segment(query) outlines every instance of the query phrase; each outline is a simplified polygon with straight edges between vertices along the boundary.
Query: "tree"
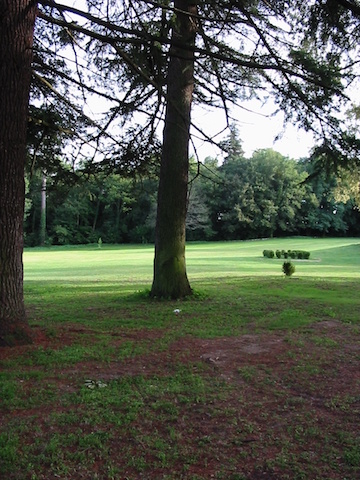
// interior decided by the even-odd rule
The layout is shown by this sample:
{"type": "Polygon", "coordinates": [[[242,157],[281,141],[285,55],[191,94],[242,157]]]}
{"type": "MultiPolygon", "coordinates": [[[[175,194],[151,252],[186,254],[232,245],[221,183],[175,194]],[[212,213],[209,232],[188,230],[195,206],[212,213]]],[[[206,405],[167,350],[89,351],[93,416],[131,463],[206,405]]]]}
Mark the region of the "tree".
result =
{"type": "MultiPolygon", "coordinates": [[[[106,174],[100,173],[79,176],[75,183],[69,183],[68,178],[57,175],[49,175],[47,185],[47,243],[52,244],[77,244],[96,243],[101,236],[103,243],[140,243],[154,242],[154,237],[156,210],[157,179],[155,173],[147,177],[124,178],[117,174],[106,174]]],[[[32,200],[25,223],[26,245],[31,246],[38,245],[41,220],[40,192],[42,179],[41,175],[32,175],[30,183],[30,190],[27,196],[32,200]]]]}
{"type": "Polygon", "coordinates": [[[218,237],[224,239],[241,239],[265,237],[296,233],[301,225],[301,213],[302,201],[307,198],[306,186],[301,184],[307,175],[299,170],[296,161],[285,157],[271,149],[256,150],[250,159],[230,154],[219,168],[222,182],[212,195],[211,202],[216,209],[217,214],[213,216],[218,233],[218,237]]]}
{"type": "Polygon", "coordinates": [[[201,178],[197,178],[191,185],[189,192],[189,198],[186,222],[187,239],[192,241],[201,240],[210,240],[214,233],[211,226],[210,210],[207,205],[207,199],[204,193],[204,183],[201,178]]]}
{"type": "Polygon", "coordinates": [[[151,295],[155,297],[164,297],[179,298],[191,294],[191,288],[186,274],[185,257],[185,241],[188,185],[190,120],[191,107],[194,85],[194,54],[193,50],[197,28],[197,10],[195,2],[190,2],[186,0],[175,0],[174,5],[176,16],[172,31],[172,39],[176,41],[177,45],[172,47],[167,78],[167,100],[158,196],[158,203],[155,246],[154,275],[151,295]]]}
{"type": "Polygon", "coordinates": [[[31,73],[32,49],[34,25],[36,13],[36,3],[32,0],[0,0],[0,7],[0,169],[0,309],[0,345],[28,342],[31,337],[26,316],[23,294],[23,265],[22,261],[23,239],[24,202],[25,196],[24,169],[26,153],[26,138],[27,118],[31,73]]]}
{"type": "MultiPolygon", "coordinates": [[[[358,89],[356,82],[358,78],[359,53],[358,48],[360,37],[360,8],[358,0],[328,0],[324,2],[318,0],[313,2],[307,11],[300,5],[298,14],[309,27],[307,31],[307,44],[309,49],[319,49],[326,54],[329,61],[328,69],[324,68],[324,74],[336,68],[340,75],[338,82],[344,73],[350,92],[344,103],[347,107],[341,109],[341,105],[337,105],[338,112],[343,117],[350,104],[356,117],[356,109],[351,98],[353,91],[358,89]],[[331,49],[327,50],[330,44],[331,49]]],[[[331,140],[325,137],[313,150],[312,160],[315,169],[313,176],[322,172],[338,174],[343,169],[352,172],[359,169],[359,156],[360,142],[358,132],[349,127],[339,128],[339,124],[344,124],[343,118],[338,115],[330,121],[334,129],[331,140]]]]}
{"type": "MultiPolygon", "coordinates": [[[[335,196],[336,200],[345,202],[350,201],[354,202],[359,209],[360,207],[360,166],[355,162],[351,164],[351,169],[346,163],[340,165],[334,170],[337,178],[337,184],[335,190],[335,196]]],[[[360,106],[353,106],[347,113],[347,119],[349,123],[348,131],[355,135],[359,131],[360,125],[360,106]]],[[[316,168],[317,160],[316,154],[313,154],[312,160],[316,168]]]]}
{"type": "Polygon", "coordinates": [[[47,194],[46,196],[47,190],[46,186],[47,184],[47,180],[45,175],[44,173],[42,177],[41,188],[41,203],[40,224],[40,245],[44,246],[46,241],[46,210],[47,212],[46,204],[47,194]]]}
{"type": "Polygon", "coordinates": [[[304,186],[310,187],[316,198],[316,204],[311,205],[311,197],[306,198],[306,202],[303,203],[302,207],[303,213],[306,212],[306,222],[304,222],[304,228],[306,225],[306,233],[318,235],[335,234],[346,234],[348,227],[344,217],[345,212],[347,209],[345,203],[336,197],[338,180],[335,174],[326,175],[325,171],[313,176],[314,166],[311,160],[301,162],[300,167],[307,171],[309,175],[305,182],[304,186]]]}
{"type": "MultiPolygon", "coordinates": [[[[27,131],[27,157],[26,172],[27,176],[30,180],[31,193],[35,193],[41,198],[40,207],[40,218],[39,233],[36,242],[32,238],[32,243],[44,245],[47,240],[47,210],[46,205],[48,185],[50,179],[50,185],[56,181],[59,184],[63,183],[64,177],[67,184],[74,183],[76,175],[69,167],[64,160],[62,153],[65,146],[68,145],[68,140],[73,137],[73,132],[67,126],[69,119],[65,120],[63,111],[60,115],[53,107],[46,105],[39,106],[31,106],[29,110],[29,119],[27,131]]],[[[39,203],[34,199],[34,208],[39,203]]]]}

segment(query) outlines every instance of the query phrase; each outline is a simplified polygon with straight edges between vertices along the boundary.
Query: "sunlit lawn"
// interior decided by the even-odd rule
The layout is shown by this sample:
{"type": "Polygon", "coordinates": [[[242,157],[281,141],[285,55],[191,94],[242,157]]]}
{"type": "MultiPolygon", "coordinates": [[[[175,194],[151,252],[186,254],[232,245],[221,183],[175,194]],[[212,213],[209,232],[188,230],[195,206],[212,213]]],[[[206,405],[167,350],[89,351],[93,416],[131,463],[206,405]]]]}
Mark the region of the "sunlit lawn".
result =
{"type": "Polygon", "coordinates": [[[206,336],[223,335],[236,332],[249,322],[256,320],[259,326],[263,325],[277,327],[296,326],[316,320],[316,315],[323,315],[330,309],[341,310],[343,319],[349,319],[354,315],[358,302],[357,280],[360,276],[360,240],[355,238],[335,239],[290,238],[240,242],[196,243],[187,245],[187,264],[190,281],[196,295],[192,301],[151,302],[146,298],[152,278],[153,246],[116,246],[60,247],[26,250],[24,255],[25,269],[25,291],[27,306],[33,306],[36,313],[31,320],[37,322],[80,322],[90,320],[106,328],[109,324],[124,325],[130,327],[166,325],[173,320],[169,315],[171,308],[182,308],[192,314],[192,318],[183,323],[184,331],[206,336]],[[283,259],[267,259],[261,254],[264,249],[298,249],[311,251],[310,260],[293,260],[296,270],[292,278],[286,278],[282,272],[283,259]],[[301,305],[307,297],[318,303],[313,304],[314,318],[301,305]],[[268,312],[268,306],[272,306],[272,314],[268,312]],[[196,301],[198,297],[208,301],[196,301]],[[100,317],[98,312],[99,308],[103,309],[100,317]]]}
{"type": "MultiPolygon", "coordinates": [[[[226,242],[188,243],[186,252],[189,280],[196,280],[237,276],[280,276],[283,259],[264,259],[261,252],[265,249],[290,249],[307,250],[312,253],[309,261],[294,260],[296,267],[296,276],[300,278],[305,276],[354,278],[360,275],[360,238],[342,238],[320,239],[293,237],[295,238],[226,242]]],[[[151,284],[154,249],[152,245],[138,246],[104,246],[100,249],[96,246],[72,247],[61,247],[26,249],[24,254],[25,270],[25,282],[30,283],[34,281],[63,283],[92,282],[115,282],[119,284],[151,284]]]]}

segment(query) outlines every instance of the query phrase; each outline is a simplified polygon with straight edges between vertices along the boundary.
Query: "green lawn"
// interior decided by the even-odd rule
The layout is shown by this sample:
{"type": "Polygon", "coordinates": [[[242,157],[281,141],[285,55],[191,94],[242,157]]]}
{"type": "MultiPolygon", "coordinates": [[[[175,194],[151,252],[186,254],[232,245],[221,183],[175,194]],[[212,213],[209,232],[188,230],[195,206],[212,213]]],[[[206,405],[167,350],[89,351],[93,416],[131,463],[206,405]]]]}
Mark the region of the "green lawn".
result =
{"type": "Polygon", "coordinates": [[[313,239],[296,237],[242,242],[196,243],[187,245],[187,268],[195,296],[179,301],[152,301],[148,296],[152,278],[153,246],[102,246],[60,247],[28,249],[24,252],[26,306],[36,339],[32,346],[0,349],[0,477],[9,480],[76,479],[221,480],[253,480],[260,478],[283,480],[340,480],[360,478],[360,438],[357,430],[360,407],[360,274],[360,238],[313,239]],[[262,257],[263,249],[307,250],[312,253],[309,261],[293,261],[297,271],[289,279],[282,274],[282,260],[262,257]]]}
{"type": "Polygon", "coordinates": [[[27,304],[34,307],[37,321],[55,322],[64,321],[82,322],[90,318],[106,328],[111,324],[124,324],[128,327],[167,325],[169,306],[185,309],[195,315],[194,324],[184,325],[185,330],[204,335],[226,335],[230,332],[236,332],[254,318],[260,327],[263,320],[269,326],[269,315],[267,307],[272,304],[274,321],[270,322],[270,326],[293,324],[289,319],[281,320],[288,310],[295,312],[294,326],[315,321],[306,311],[302,312],[300,306],[305,298],[311,298],[321,314],[333,308],[341,310],[344,320],[352,319],[357,303],[357,280],[360,274],[360,240],[355,238],[345,239],[324,239],[291,238],[238,242],[204,243],[189,244],[187,248],[187,264],[189,277],[196,294],[195,300],[156,303],[148,300],[145,295],[151,285],[152,275],[153,246],[103,246],[102,250],[97,247],[57,247],[49,249],[32,249],[25,251],[25,292],[27,304]],[[311,252],[310,260],[293,260],[297,270],[292,278],[285,278],[281,268],[284,260],[263,258],[263,249],[292,249],[307,250],[311,252]],[[218,318],[219,311],[225,320],[219,323],[218,318]],[[103,311],[100,321],[98,311],[101,307],[103,311]],[[207,301],[195,301],[203,297],[207,301]],[[226,312],[221,311],[226,303],[226,312]],[[128,315],[122,316],[124,309],[128,315]]]}
{"type": "MultiPolygon", "coordinates": [[[[360,238],[317,239],[296,237],[294,238],[228,242],[190,243],[187,247],[187,266],[190,280],[236,276],[258,276],[281,275],[282,260],[276,259],[264,259],[261,252],[265,249],[292,249],[311,251],[310,261],[294,261],[297,271],[296,276],[332,277],[353,278],[359,276],[360,256],[360,238]]],[[[97,246],[83,247],[61,247],[26,249],[24,255],[26,283],[41,281],[61,283],[94,282],[114,282],[122,284],[151,284],[154,249],[151,245],[139,246],[103,246],[100,250],[97,246]]]]}

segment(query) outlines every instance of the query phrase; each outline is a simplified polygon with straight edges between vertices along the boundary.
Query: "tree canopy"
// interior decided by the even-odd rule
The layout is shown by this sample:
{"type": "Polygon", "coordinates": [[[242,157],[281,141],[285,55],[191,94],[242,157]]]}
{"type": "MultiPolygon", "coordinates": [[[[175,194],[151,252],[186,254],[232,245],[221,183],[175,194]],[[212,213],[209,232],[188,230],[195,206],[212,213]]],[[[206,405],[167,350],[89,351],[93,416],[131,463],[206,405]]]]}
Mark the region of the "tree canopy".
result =
{"type": "MultiPolygon", "coordinates": [[[[241,108],[248,99],[274,99],[278,109],[285,112],[285,119],[313,132],[319,146],[317,157],[354,158],[359,145],[353,136],[344,131],[341,116],[346,105],[352,105],[347,91],[358,75],[358,6],[356,2],[324,1],[289,1],[273,2],[248,0],[242,2],[220,1],[198,1],[191,18],[196,24],[196,42],[189,47],[194,53],[194,109],[202,105],[206,108],[221,107],[225,120],[219,130],[232,122],[232,106],[237,105],[241,108]]],[[[159,145],[157,135],[164,119],[167,96],[166,82],[171,48],[178,45],[179,40],[170,34],[177,11],[171,1],[115,2],[105,1],[75,2],[78,8],[50,0],[42,0],[40,6],[35,47],[34,76],[34,93],[46,95],[74,115],[86,117],[94,150],[90,156],[125,171],[130,168],[137,168],[149,159],[159,145]],[[97,95],[104,106],[101,113],[92,116],[88,106],[97,95]]],[[[192,136],[212,141],[199,123],[192,125],[192,136]]],[[[78,130],[73,119],[71,128],[78,130]]]]}

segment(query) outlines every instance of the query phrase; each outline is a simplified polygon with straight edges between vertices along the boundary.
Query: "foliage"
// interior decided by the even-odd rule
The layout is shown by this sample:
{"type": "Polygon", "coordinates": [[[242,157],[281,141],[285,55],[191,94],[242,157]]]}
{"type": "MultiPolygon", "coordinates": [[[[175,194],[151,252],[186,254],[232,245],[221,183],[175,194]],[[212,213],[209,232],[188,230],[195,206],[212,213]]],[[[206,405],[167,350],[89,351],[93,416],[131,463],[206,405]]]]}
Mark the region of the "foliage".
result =
{"type": "Polygon", "coordinates": [[[263,256],[269,258],[274,258],[276,255],[276,258],[280,259],[281,258],[287,258],[289,257],[293,259],[306,259],[306,260],[310,258],[310,252],[301,250],[294,250],[288,249],[287,251],[283,250],[277,250],[276,249],[275,254],[273,250],[264,250],[263,252],[263,256]]]}
{"type": "MultiPolygon", "coordinates": [[[[151,178],[125,179],[114,174],[110,175],[102,175],[98,174],[80,178],[76,184],[72,186],[62,182],[57,178],[49,177],[47,194],[48,198],[47,225],[48,242],[52,244],[77,244],[96,243],[101,236],[103,243],[139,243],[152,241],[155,221],[156,189],[156,180],[151,178]]],[[[32,207],[25,222],[26,244],[32,246],[38,244],[39,239],[40,193],[41,183],[39,177],[35,176],[30,180],[30,188],[29,197],[32,201],[32,207]]]]}
{"type": "Polygon", "coordinates": [[[295,266],[292,262],[288,261],[285,261],[282,266],[282,270],[285,275],[288,276],[292,276],[295,272],[295,266]]]}
{"type": "MultiPolygon", "coordinates": [[[[337,180],[333,177],[317,176],[303,183],[307,173],[312,171],[312,165],[306,160],[299,162],[282,156],[272,150],[257,151],[249,160],[234,153],[220,167],[217,160],[208,158],[199,168],[192,158],[191,162],[188,211],[186,228],[188,240],[242,239],[289,235],[322,235],[326,234],[355,235],[360,232],[360,211],[356,208],[355,199],[337,199],[337,180]]],[[[156,211],[157,179],[156,174],[126,178],[113,174],[98,173],[85,175],[78,170],[78,181],[74,184],[60,175],[52,175],[47,177],[47,244],[67,244],[95,243],[100,236],[105,243],[136,243],[153,242],[156,211]]],[[[26,245],[39,245],[41,175],[35,172],[32,176],[28,176],[27,213],[25,221],[26,245]]]]}

